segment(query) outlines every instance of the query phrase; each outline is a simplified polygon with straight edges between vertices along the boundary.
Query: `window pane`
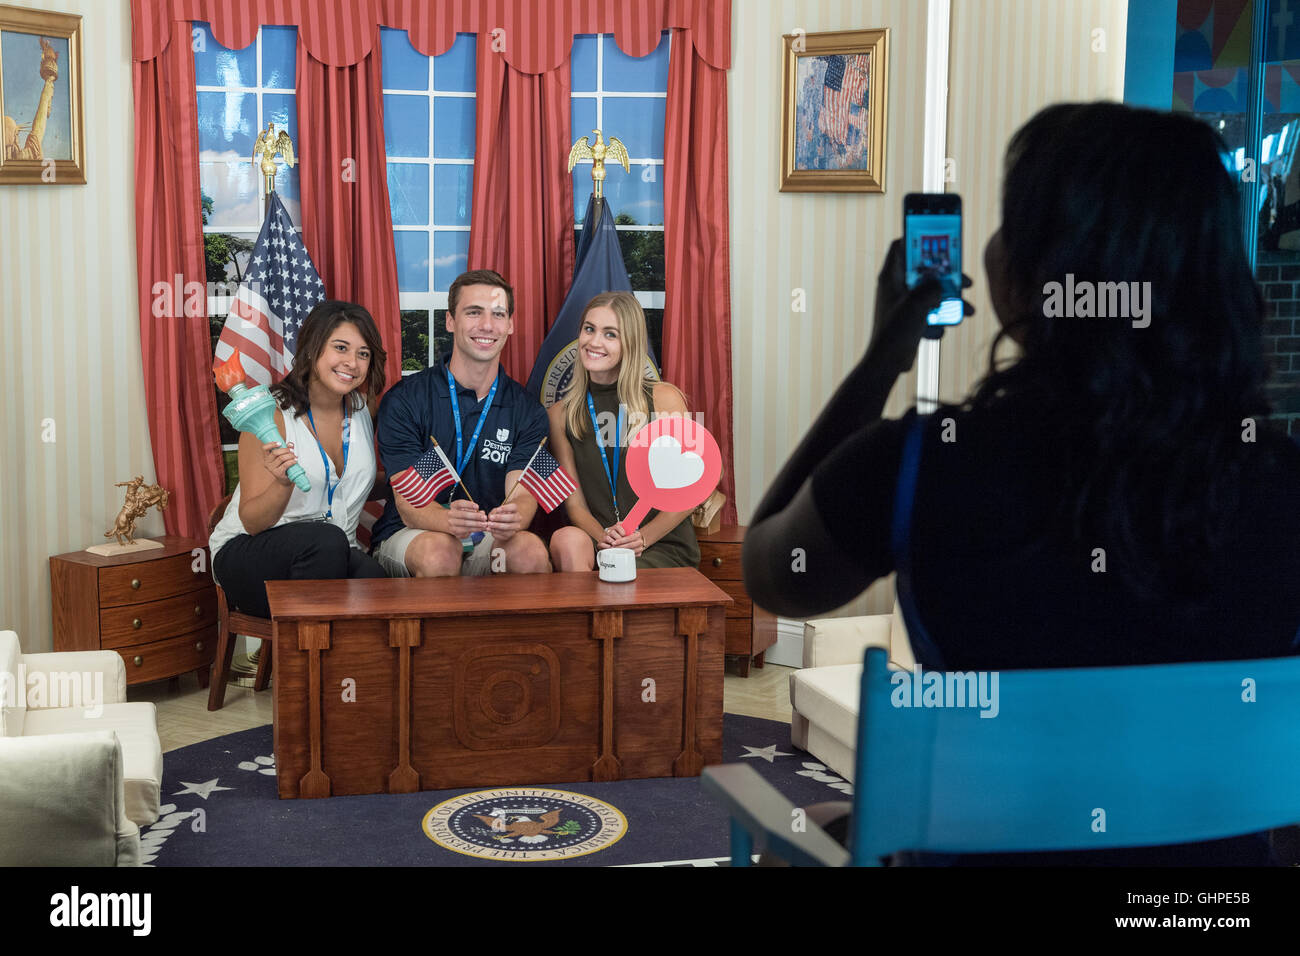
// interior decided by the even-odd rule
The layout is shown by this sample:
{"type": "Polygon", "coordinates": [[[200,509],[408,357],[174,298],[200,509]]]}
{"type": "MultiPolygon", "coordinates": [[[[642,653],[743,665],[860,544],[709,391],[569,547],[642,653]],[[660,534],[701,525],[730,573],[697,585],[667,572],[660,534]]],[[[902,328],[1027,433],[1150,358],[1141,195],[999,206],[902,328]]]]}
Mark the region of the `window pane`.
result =
{"type": "Polygon", "coordinates": [[[410,292],[428,292],[429,256],[429,244],[428,233],[424,231],[395,231],[394,235],[399,287],[399,291],[410,292]]]}
{"type": "Polygon", "coordinates": [[[615,136],[623,142],[631,158],[643,158],[662,159],[664,155],[664,134],[666,111],[666,100],[659,98],[627,98],[607,96],[604,101],[604,112],[607,127],[603,132],[605,139],[615,136]]]}
{"type": "Polygon", "coordinates": [[[297,31],[295,27],[277,26],[262,26],[261,31],[262,69],[262,84],[264,88],[295,89],[296,49],[297,31]]]}
{"type": "Polygon", "coordinates": [[[206,281],[210,283],[226,283],[225,290],[213,290],[217,295],[226,294],[233,295],[246,273],[257,233],[248,232],[236,234],[224,233],[204,233],[206,272],[206,281]]]}
{"type": "Polygon", "coordinates": [[[429,318],[429,310],[403,310],[401,314],[402,370],[420,370],[426,368],[430,349],[429,318]]]}
{"type": "Polygon", "coordinates": [[[382,55],[382,80],[384,89],[428,91],[429,58],[414,49],[405,31],[383,27],[381,31],[382,55]]]}
{"type": "Polygon", "coordinates": [[[614,37],[610,35],[604,36],[604,77],[603,90],[608,91],[645,92],[666,92],[669,63],[669,32],[663,31],[658,48],[648,56],[637,58],[627,56],[619,47],[614,37]]]}
{"type": "Polygon", "coordinates": [[[620,230],[618,234],[620,246],[632,289],[636,291],[665,291],[664,242],[664,233],[660,231],[638,231],[620,230]]]}
{"type": "Polygon", "coordinates": [[[435,196],[434,201],[434,224],[441,225],[469,226],[472,197],[472,183],[473,167],[465,165],[436,165],[434,171],[435,196]]]}
{"type": "Polygon", "coordinates": [[[653,352],[654,358],[661,375],[664,358],[662,342],[663,320],[663,309],[644,309],[648,334],[653,352]]]}
{"type": "Polygon", "coordinates": [[[200,47],[195,53],[196,84],[200,86],[240,86],[251,87],[256,86],[256,53],[254,44],[240,51],[229,50],[216,41],[207,23],[195,21],[193,25],[195,30],[200,31],[191,43],[200,47]]]}
{"type": "Polygon", "coordinates": [[[590,143],[594,143],[594,136],[592,132],[597,126],[597,102],[596,98],[576,97],[571,100],[571,134],[574,141],[578,140],[581,136],[586,135],[590,143]]]}
{"type": "Polygon", "coordinates": [[[474,157],[475,139],[475,100],[467,98],[438,96],[434,98],[434,155],[438,158],[470,159],[474,157]]]}
{"type": "MultiPolygon", "coordinates": [[[[622,167],[607,161],[604,194],[610,209],[617,215],[619,224],[636,225],[663,225],[664,218],[663,209],[664,195],[662,179],[663,166],[632,164],[630,174],[624,172],[622,167]]],[[[580,222],[585,213],[588,201],[593,191],[590,162],[575,166],[573,173],[573,187],[575,203],[575,222],[580,222]]]]}
{"type": "Polygon", "coordinates": [[[296,152],[299,142],[297,126],[296,95],[283,93],[267,93],[262,96],[262,130],[268,122],[275,124],[276,130],[287,129],[296,152]]]}
{"type": "Polygon", "coordinates": [[[431,328],[433,336],[433,347],[432,358],[436,360],[448,354],[452,347],[452,334],[446,330],[446,317],[448,310],[441,309],[435,310],[431,328]]]}
{"type": "MultiPolygon", "coordinates": [[[[300,195],[299,168],[290,168],[281,164],[276,179],[276,191],[295,226],[301,229],[302,225],[300,195]]],[[[256,176],[257,180],[261,178],[259,170],[256,176]]]]}
{"type": "Polygon", "coordinates": [[[440,291],[446,290],[458,275],[466,270],[469,242],[469,233],[464,231],[449,232],[445,231],[434,231],[434,288],[440,291]]]}
{"type": "Polygon", "coordinates": [[[205,200],[210,199],[211,203],[204,202],[206,213],[204,223],[209,226],[232,226],[256,229],[260,227],[261,219],[257,179],[259,175],[248,161],[223,163],[200,163],[200,182],[202,195],[205,200]]]}
{"type": "Polygon", "coordinates": [[[434,59],[434,82],[436,90],[448,92],[476,92],[476,38],[474,34],[457,34],[454,44],[444,53],[434,59]]]}
{"type": "Polygon", "coordinates": [[[384,122],[386,154],[391,157],[412,157],[427,158],[429,154],[429,122],[427,97],[401,94],[387,95],[383,96],[384,104],[384,122]]]}
{"type": "Polygon", "coordinates": [[[597,87],[597,37],[593,35],[579,35],[574,38],[571,50],[571,90],[576,91],[595,91],[597,87]]]}
{"type": "Polygon", "coordinates": [[[405,163],[388,163],[388,184],[393,225],[429,225],[429,168],[427,164],[405,163]]]}
{"type": "Polygon", "coordinates": [[[244,159],[250,161],[257,130],[257,113],[256,94],[232,92],[197,92],[200,161],[244,159]]]}

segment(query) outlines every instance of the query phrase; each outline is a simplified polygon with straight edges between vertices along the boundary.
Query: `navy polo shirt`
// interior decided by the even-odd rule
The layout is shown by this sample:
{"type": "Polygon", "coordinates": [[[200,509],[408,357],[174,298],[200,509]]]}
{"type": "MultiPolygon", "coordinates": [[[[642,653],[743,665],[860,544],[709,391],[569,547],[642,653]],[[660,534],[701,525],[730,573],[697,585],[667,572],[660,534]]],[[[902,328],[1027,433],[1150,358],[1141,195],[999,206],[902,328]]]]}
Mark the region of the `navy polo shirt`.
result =
{"type": "MultiPolygon", "coordinates": [[[[501,369],[497,390],[472,455],[460,473],[475,502],[485,514],[503,503],[506,476],[510,471],[523,470],[549,430],[548,419],[542,405],[501,369]]],[[[456,465],[456,432],[449,392],[444,358],[433,367],[405,377],[384,396],[377,415],[376,434],[380,459],[390,477],[410,467],[433,445],[429,436],[435,436],[452,465],[456,465]]],[[[480,400],[474,390],[457,382],[457,399],[460,407],[463,455],[477,427],[487,396],[480,400]]],[[[391,499],[372,531],[372,548],[406,526],[391,499]]],[[[446,506],[454,494],[464,501],[464,490],[454,486],[439,493],[435,501],[446,506]]]]}

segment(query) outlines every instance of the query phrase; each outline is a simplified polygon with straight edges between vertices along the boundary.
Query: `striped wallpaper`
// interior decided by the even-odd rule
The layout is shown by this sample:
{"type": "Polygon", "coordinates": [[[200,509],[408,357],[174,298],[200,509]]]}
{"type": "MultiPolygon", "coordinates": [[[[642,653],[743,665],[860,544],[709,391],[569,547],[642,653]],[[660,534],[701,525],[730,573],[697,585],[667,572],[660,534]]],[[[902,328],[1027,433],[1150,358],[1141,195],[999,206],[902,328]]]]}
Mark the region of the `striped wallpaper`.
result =
{"type": "MultiPolygon", "coordinates": [[[[25,653],[52,650],[48,556],[100,543],[120,508],[124,490],[112,486],[139,473],[152,483],[154,474],[144,402],[134,254],[133,123],[129,0],[4,0],[11,5],[82,15],[87,185],[0,187],[0,375],[5,383],[0,420],[0,628],[16,629],[25,653]],[[54,442],[45,442],[44,420],[52,420],[54,442]]],[[[136,526],[146,536],[163,534],[163,523],[154,510],[136,526]]]]}
{"type": "MultiPolygon", "coordinates": [[[[734,0],[730,112],[730,197],[737,504],[744,522],[767,484],[835,387],[862,354],[869,335],[877,263],[901,227],[901,196],[921,187],[926,9],[925,0],[734,0]],[[782,33],[890,27],[889,149],[885,195],[778,193],[782,33]],[[791,311],[793,290],[805,290],[807,312],[791,311]]],[[[154,480],[143,396],[135,279],[129,0],[5,0],[12,4],[83,15],[88,186],[0,188],[0,372],[8,386],[0,417],[0,627],[17,629],[26,653],[52,648],[48,556],[101,541],[123,498],[113,483],[138,473],[154,480]],[[45,419],[53,420],[54,442],[41,441],[45,419]]],[[[966,200],[966,253],[975,264],[995,226],[1000,154],[1010,133],[1039,106],[1056,99],[1120,96],[1123,71],[1125,0],[953,0],[948,153],[957,160],[957,188],[966,200]],[[1090,53],[1091,29],[1106,29],[1107,54],[1090,53]]],[[[942,395],[962,395],[982,371],[993,326],[980,268],[974,300],[982,315],[943,343],[942,395]]],[[[892,598],[879,587],[849,608],[886,610],[892,598]]],[[[911,377],[897,386],[888,411],[898,415],[911,404],[911,377]]],[[[145,535],[162,534],[162,522],[153,511],[139,526],[145,535]]]]}

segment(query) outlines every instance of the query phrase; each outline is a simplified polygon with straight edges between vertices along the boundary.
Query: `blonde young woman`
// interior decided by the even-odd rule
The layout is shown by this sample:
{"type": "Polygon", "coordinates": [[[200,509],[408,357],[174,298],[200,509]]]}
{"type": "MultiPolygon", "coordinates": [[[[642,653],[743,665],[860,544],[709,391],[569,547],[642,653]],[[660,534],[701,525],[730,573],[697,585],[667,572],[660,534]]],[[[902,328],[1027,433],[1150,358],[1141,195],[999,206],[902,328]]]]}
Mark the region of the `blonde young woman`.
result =
{"type": "Polygon", "coordinates": [[[549,546],[555,571],[591,571],[595,566],[595,551],[615,547],[634,550],[638,568],[696,566],[701,558],[689,512],[662,513],[652,509],[638,530],[628,533],[621,523],[638,499],[625,477],[628,437],[657,414],[689,413],[682,393],[670,384],[646,378],[648,339],[644,312],[632,293],[620,292],[600,294],[588,303],[579,325],[578,358],[570,387],[549,410],[551,448],[557,460],[576,480],[580,489],[565,502],[571,525],[554,533],[549,546]]]}

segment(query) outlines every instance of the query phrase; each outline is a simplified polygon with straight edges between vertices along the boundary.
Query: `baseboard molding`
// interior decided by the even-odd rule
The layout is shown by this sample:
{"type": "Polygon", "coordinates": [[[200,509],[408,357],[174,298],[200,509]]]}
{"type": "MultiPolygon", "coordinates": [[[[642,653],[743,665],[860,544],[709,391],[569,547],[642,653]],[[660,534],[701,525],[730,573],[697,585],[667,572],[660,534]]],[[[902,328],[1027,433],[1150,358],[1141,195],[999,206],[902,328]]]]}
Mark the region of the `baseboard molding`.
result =
{"type": "Polygon", "coordinates": [[[778,618],[776,643],[767,650],[764,656],[765,662],[796,668],[802,668],[804,626],[802,622],[778,618]]]}

